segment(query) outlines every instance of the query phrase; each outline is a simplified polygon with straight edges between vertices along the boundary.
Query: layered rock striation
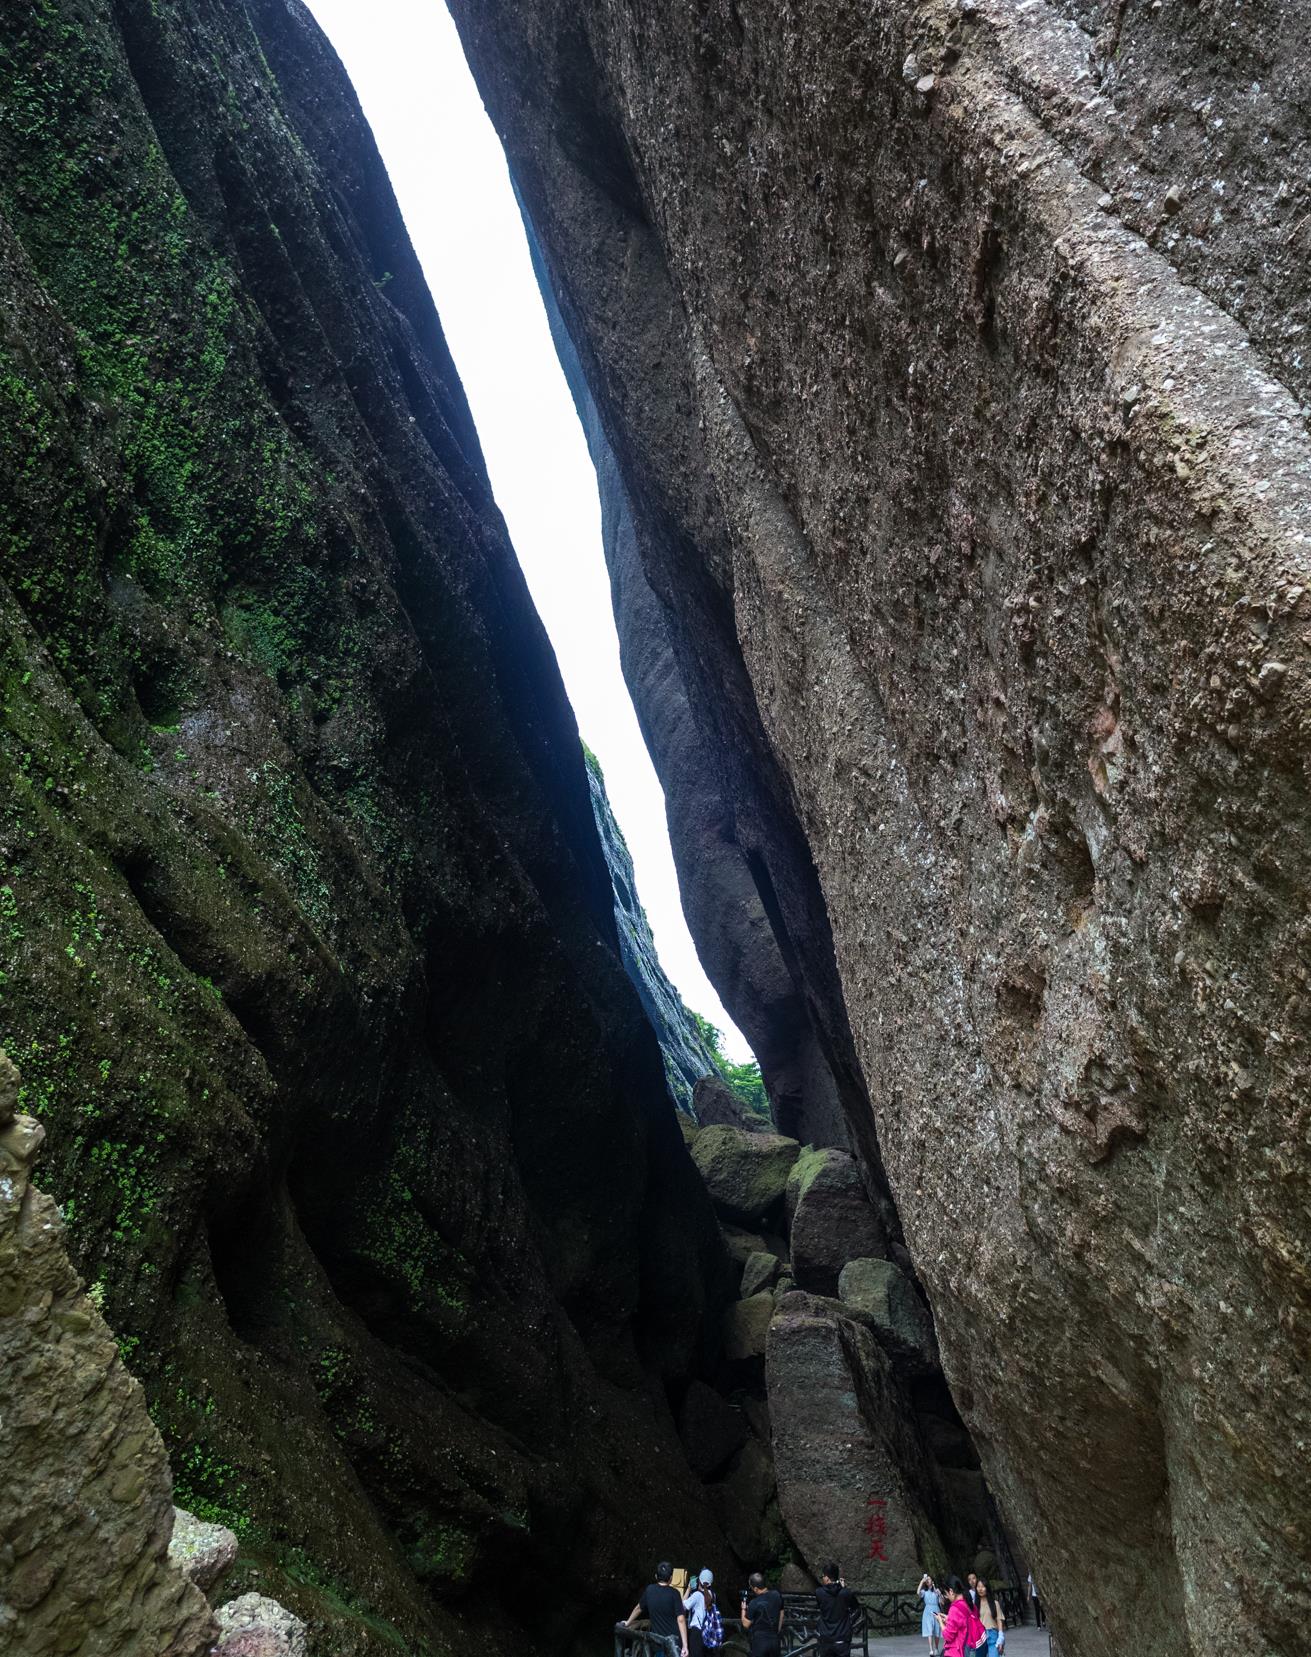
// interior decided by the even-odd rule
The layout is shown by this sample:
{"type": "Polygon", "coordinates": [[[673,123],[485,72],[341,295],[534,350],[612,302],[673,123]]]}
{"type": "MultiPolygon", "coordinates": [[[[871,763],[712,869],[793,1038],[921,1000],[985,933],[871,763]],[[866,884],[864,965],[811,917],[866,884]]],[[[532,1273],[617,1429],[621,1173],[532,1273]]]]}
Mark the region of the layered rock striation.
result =
{"type": "MultiPolygon", "coordinates": [[[[708,1361],[725,1281],[713,1216],[670,1112],[658,1047],[620,964],[611,892],[573,719],[491,496],[466,406],[382,166],[340,69],[298,0],[35,0],[0,23],[0,1037],[24,1065],[23,1108],[48,1130],[47,1183],[63,1207],[72,1257],[113,1326],[171,1454],[179,1505],[236,1533],[241,1551],[224,1591],[273,1595],[306,1624],[311,1650],[422,1653],[475,1637],[496,1647],[560,1646],[672,1542],[727,1570],[723,1531],[678,1446],[671,1405],[708,1361]]],[[[148,1505],[142,1546],[162,1534],[148,1505]]]]}
{"type": "MultiPolygon", "coordinates": [[[[723,941],[732,904],[703,849],[711,827],[749,878],[871,1192],[889,1182],[910,1258],[929,1294],[951,1388],[1046,1593],[1064,1648],[1077,1653],[1295,1650],[1311,1544],[1306,1463],[1308,1296],[1307,1018],[1309,446],[1304,421],[1308,138],[1298,78],[1311,60],[1311,28],[1302,7],[985,0],[660,5],[455,0],[453,8],[512,166],[618,485],[626,533],[610,547],[627,671],[665,784],[691,921],[728,1006],[765,1059],[748,1001],[764,1006],[723,941]]],[[[804,1123],[819,1093],[800,1090],[785,1130],[840,1145],[804,1123]]]]}

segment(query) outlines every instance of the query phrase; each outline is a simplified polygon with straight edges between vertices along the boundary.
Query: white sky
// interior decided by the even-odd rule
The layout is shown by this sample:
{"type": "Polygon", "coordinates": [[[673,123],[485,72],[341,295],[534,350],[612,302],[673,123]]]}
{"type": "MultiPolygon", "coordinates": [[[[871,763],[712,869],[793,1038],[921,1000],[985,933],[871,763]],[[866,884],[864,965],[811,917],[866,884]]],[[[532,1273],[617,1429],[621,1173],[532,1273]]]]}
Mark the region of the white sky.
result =
{"type": "Polygon", "coordinates": [[[705,976],[683,918],[660,790],[622,676],[602,547],[595,473],[552,342],[501,146],[479,97],[453,24],[441,0],[306,0],[346,66],[378,144],[434,298],[475,419],[494,490],[539,612],[549,633],[582,735],[601,762],[611,803],[633,856],[637,883],[665,970],[688,1005],[725,1030],[725,1052],[738,1062],[751,1056],[705,976]]]}

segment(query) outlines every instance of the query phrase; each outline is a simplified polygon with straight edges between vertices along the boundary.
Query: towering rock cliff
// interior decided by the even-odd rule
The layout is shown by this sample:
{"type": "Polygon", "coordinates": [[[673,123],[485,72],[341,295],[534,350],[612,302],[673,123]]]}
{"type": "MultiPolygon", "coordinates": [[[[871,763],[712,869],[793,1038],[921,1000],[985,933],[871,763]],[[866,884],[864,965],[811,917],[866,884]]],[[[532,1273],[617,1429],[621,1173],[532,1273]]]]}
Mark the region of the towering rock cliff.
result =
{"type": "Polygon", "coordinates": [[[637,893],[634,866],[625,838],[611,807],[600,765],[589,751],[587,755],[589,788],[597,829],[614,888],[615,920],[621,959],[660,1045],[668,1088],[679,1112],[694,1118],[693,1096],[698,1082],[717,1073],[717,1058],[688,1008],[662,968],[647,915],[637,893]]]}
{"type": "MultiPolygon", "coordinates": [[[[1311,1301],[1307,1118],[1308,656],[1307,228],[1310,154],[1301,84],[1311,58],[1306,10],[1290,1],[1101,0],[669,0],[452,0],[465,43],[500,131],[615,472],[610,549],[628,672],[665,785],[691,921],[728,1006],[766,1060],[765,1003],[730,948],[737,880],[766,920],[789,1005],[818,1055],[872,1191],[887,1178],[935,1319],[952,1390],[1052,1605],[1065,1650],[1087,1656],[1299,1649],[1311,1544],[1305,1369],[1311,1301]]],[[[789,1129],[806,1134],[812,1095],[799,1088],[789,1129]]]]}
{"type": "MultiPolygon", "coordinates": [[[[383,170],[340,69],[297,0],[33,0],[0,20],[0,1009],[0,1038],[24,1070],[22,1101],[49,1135],[44,1182],[62,1204],[72,1254],[145,1388],[186,1508],[231,1525],[243,1545],[229,1590],[259,1587],[305,1617],[321,1652],[425,1652],[477,1638],[515,1651],[562,1644],[676,1534],[696,1554],[728,1565],[718,1525],[677,1444],[670,1405],[702,1362],[723,1271],[712,1215],[670,1111],[657,1045],[619,963],[611,893],[574,723],[492,501],[467,410],[383,170]]],[[[12,1480],[0,1490],[0,1530],[14,1525],[12,1480]]]]}

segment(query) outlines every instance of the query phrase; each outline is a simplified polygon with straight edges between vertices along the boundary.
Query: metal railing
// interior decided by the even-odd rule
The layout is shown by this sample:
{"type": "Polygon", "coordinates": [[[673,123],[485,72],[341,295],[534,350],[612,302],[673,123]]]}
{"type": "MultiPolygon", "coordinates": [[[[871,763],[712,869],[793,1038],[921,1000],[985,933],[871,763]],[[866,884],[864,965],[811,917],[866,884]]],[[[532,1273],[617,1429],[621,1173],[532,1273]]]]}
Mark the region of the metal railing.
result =
{"type": "MultiPolygon", "coordinates": [[[[920,1632],[922,1608],[916,1588],[860,1590],[854,1615],[851,1645],[853,1656],[869,1657],[869,1638],[920,1632]]],[[[809,1657],[818,1650],[819,1636],[818,1608],[813,1594],[783,1594],[784,1620],[780,1641],[782,1657],[809,1657]]],[[[677,1643],[643,1628],[628,1628],[620,1624],[615,1628],[614,1657],[678,1657],[677,1643]]],[[[1002,1602],[1008,1627],[1024,1624],[1025,1599],[1017,1584],[993,1585],[1002,1602]]],[[[747,1639],[738,1620],[724,1617],[724,1648],[743,1649],[747,1639]]]]}

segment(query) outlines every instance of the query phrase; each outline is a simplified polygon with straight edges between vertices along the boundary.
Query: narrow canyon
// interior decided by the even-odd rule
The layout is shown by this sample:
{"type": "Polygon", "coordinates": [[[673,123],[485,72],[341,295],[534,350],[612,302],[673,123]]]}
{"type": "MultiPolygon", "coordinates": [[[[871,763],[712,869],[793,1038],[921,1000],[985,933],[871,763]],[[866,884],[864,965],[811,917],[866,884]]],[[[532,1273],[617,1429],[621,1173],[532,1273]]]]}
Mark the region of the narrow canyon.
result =
{"type": "Polygon", "coordinates": [[[748,1570],[804,1596],[833,1557],[868,1598],[911,1598],[921,1570],[1040,1582],[1059,1657],[1299,1657],[1311,1608],[1311,924],[1311,357],[1310,14],[1276,0],[449,0],[473,73],[506,152],[555,342],[596,468],[622,666],[663,790],[685,913],[707,974],[760,1064],[732,1067],[661,969],[629,855],[495,504],[471,414],[390,182],[345,71],[301,0],[20,0],[0,20],[0,1644],[21,1657],[429,1657],[456,1651],[602,1655],[657,1558],[714,1568],[727,1614],[748,1570]]]}

